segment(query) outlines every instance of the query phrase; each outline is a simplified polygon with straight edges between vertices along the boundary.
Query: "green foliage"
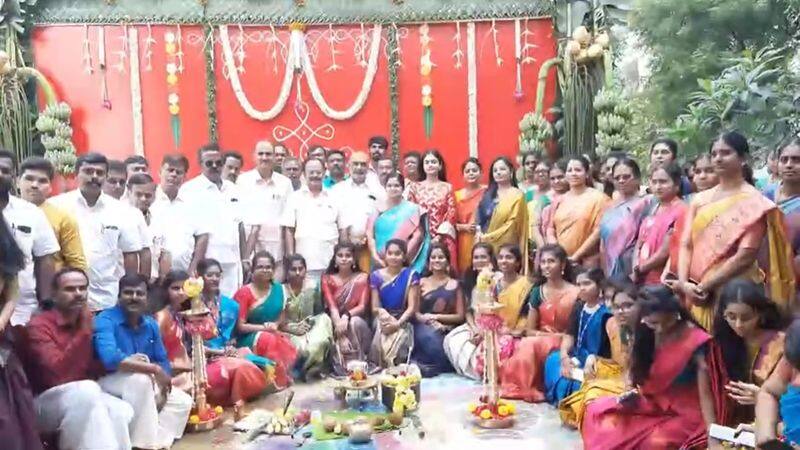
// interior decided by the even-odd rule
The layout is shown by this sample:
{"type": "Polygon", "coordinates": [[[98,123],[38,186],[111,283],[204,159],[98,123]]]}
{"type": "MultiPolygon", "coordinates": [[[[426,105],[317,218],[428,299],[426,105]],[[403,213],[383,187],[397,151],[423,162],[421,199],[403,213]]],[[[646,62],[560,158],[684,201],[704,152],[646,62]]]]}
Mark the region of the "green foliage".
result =
{"type": "Polygon", "coordinates": [[[557,7],[556,12],[556,25],[559,31],[568,35],[578,26],[585,25],[593,29],[595,25],[609,26],[616,24],[625,24],[632,9],[633,0],[553,0],[557,7]]]}
{"type": "Polygon", "coordinates": [[[747,48],[762,48],[769,45],[784,45],[797,30],[788,11],[791,6],[798,4],[798,0],[636,0],[631,22],[634,29],[640,33],[651,50],[655,60],[648,92],[656,118],[664,123],[669,123],[686,108],[690,100],[690,94],[697,88],[696,80],[713,78],[726,67],[728,59],[747,48]]]}
{"type": "Polygon", "coordinates": [[[790,52],[785,48],[777,49],[769,47],[756,51],[744,50],[739,57],[724,59],[728,65],[717,78],[696,80],[701,89],[690,95],[690,103],[685,113],[679,116],[669,133],[682,142],[688,153],[698,153],[704,149],[715,134],[724,129],[735,129],[745,134],[751,142],[751,147],[762,153],[774,149],[784,140],[800,130],[800,78],[788,70],[790,52]]]}

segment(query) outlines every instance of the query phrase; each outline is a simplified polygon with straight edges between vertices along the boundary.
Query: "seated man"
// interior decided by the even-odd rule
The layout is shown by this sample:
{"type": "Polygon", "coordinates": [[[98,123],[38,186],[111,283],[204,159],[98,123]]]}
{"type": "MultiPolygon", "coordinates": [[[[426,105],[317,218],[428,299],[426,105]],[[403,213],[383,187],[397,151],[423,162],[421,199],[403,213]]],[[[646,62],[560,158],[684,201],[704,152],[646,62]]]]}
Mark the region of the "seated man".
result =
{"type": "Polygon", "coordinates": [[[171,389],[171,369],[156,321],[146,314],[147,304],[147,286],[145,278],[138,274],[127,274],[120,279],[118,304],[114,307],[104,311],[95,318],[94,345],[99,359],[110,373],[98,381],[105,391],[123,399],[133,407],[134,413],[130,428],[131,443],[134,448],[151,449],[169,448],[175,440],[182,436],[192,405],[192,398],[183,391],[171,389]]]}
{"type": "Polygon", "coordinates": [[[93,356],[92,337],[92,317],[88,307],[88,277],[81,269],[65,268],[56,273],[52,281],[52,296],[54,307],[33,317],[22,332],[23,344],[27,373],[36,396],[35,405],[39,430],[45,433],[58,433],[58,447],[67,450],[131,449],[128,427],[133,415],[133,409],[126,402],[103,392],[94,379],[102,371],[93,356]]]}

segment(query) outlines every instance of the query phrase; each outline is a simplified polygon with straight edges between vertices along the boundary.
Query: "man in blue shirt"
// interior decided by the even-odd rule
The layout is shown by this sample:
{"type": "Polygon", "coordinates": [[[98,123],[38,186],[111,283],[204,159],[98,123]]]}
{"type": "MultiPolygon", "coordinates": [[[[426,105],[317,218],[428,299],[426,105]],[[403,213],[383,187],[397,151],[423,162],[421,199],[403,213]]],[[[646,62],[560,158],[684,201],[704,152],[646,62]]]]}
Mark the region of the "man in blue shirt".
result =
{"type": "Polygon", "coordinates": [[[103,390],[129,403],[134,408],[134,416],[130,426],[131,443],[134,448],[151,449],[169,448],[175,440],[182,436],[192,405],[192,398],[183,391],[171,389],[171,369],[156,321],[147,315],[147,286],[145,278],[138,274],[127,274],[119,280],[119,296],[117,305],[100,313],[95,319],[93,341],[97,356],[109,374],[98,381],[103,390]]]}

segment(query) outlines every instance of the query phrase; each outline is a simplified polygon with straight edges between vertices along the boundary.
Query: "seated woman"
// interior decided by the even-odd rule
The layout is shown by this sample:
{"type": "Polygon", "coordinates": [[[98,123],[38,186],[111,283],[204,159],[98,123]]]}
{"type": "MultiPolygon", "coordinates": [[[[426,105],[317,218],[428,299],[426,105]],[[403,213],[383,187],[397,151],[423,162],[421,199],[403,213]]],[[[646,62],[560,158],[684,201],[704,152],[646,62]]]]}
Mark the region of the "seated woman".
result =
{"type": "Polygon", "coordinates": [[[190,309],[187,295],[183,292],[183,284],[190,277],[186,271],[174,270],[167,273],[161,284],[161,291],[164,298],[162,302],[163,307],[155,313],[154,317],[158,323],[163,343],[173,371],[172,386],[191,394],[193,389],[192,362],[187,350],[191,348],[191,336],[184,330],[183,318],[179,312],[190,309]]]}
{"type": "Polygon", "coordinates": [[[465,309],[463,297],[458,280],[454,279],[450,276],[450,257],[447,247],[440,243],[435,243],[431,246],[428,262],[428,268],[430,275],[420,280],[420,306],[413,323],[414,335],[414,347],[411,358],[419,365],[423,377],[430,377],[454,370],[448,359],[443,346],[445,335],[455,327],[465,322],[465,309]]]}
{"type": "Polygon", "coordinates": [[[236,349],[233,336],[239,315],[239,304],[228,297],[220,294],[220,283],[222,275],[221,265],[214,259],[200,260],[197,266],[197,274],[203,278],[202,300],[211,313],[211,317],[216,325],[215,336],[206,340],[205,347],[208,362],[206,369],[208,381],[207,397],[213,404],[240,405],[262,393],[267,386],[267,376],[264,370],[258,367],[257,362],[263,367],[272,362],[265,358],[254,355],[247,349],[236,349]]]}
{"type": "Polygon", "coordinates": [[[558,349],[563,335],[567,330],[569,322],[579,291],[578,287],[572,284],[572,271],[565,250],[558,245],[548,244],[540,249],[540,278],[529,294],[525,337],[518,342],[513,356],[506,361],[501,370],[501,396],[507,398],[520,399],[530,402],[540,402],[545,400],[543,376],[543,368],[546,357],[554,350],[558,349]]]}
{"type": "Polygon", "coordinates": [[[291,383],[290,371],[297,359],[297,351],[287,336],[280,332],[279,328],[284,320],[284,289],[274,278],[275,270],[275,261],[271,254],[260,250],[253,256],[252,267],[252,281],[238,290],[233,297],[239,305],[239,314],[236,329],[239,336],[238,347],[245,347],[257,355],[267,358],[271,361],[275,385],[279,388],[284,388],[291,383]]]}
{"type": "Polygon", "coordinates": [[[776,444],[779,437],[796,448],[800,443],[800,320],[796,320],[786,329],[784,355],[777,367],[762,386],[756,397],[755,415],[756,419],[755,430],[757,444],[761,449],[772,448],[782,448],[777,446],[768,447],[767,444],[776,444]],[[779,429],[782,420],[782,433],[779,429]]]}
{"type": "Polygon", "coordinates": [[[443,343],[444,350],[449,361],[459,375],[475,379],[479,377],[476,368],[478,349],[483,337],[475,322],[475,312],[472,308],[472,300],[477,281],[478,274],[487,267],[493,271],[497,268],[492,246],[487,243],[478,243],[473,246],[471,253],[471,264],[462,277],[461,289],[467,305],[465,316],[465,323],[455,328],[445,336],[443,343]]]}
{"type": "Polygon", "coordinates": [[[636,301],[638,294],[637,288],[631,282],[623,280],[619,281],[610,280],[607,284],[607,289],[610,306],[613,316],[606,323],[605,329],[610,343],[610,358],[588,356],[584,365],[584,381],[580,389],[562,400],[558,406],[560,415],[563,423],[574,428],[581,428],[586,406],[596,398],[614,396],[625,393],[627,372],[629,367],[629,355],[633,337],[633,331],[638,319],[638,307],[636,301]]]}
{"type": "Polygon", "coordinates": [[[367,273],[360,272],[355,260],[355,247],[349,243],[339,243],[334,249],[334,255],[325,273],[321,279],[322,296],[333,325],[334,338],[333,343],[333,371],[340,376],[346,375],[347,362],[353,360],[365,361],[367,356],[372,338],[372,332],[367,321],[370,291],[367,273]]]}
{"type": "Polygon", "coordinates": [[[691,321],[689,313],[683,309],[678,299],[667,288],[644,288],[639,295],[641,321],[636,327],[631,362],[629,390],[620,396],[600,398],[588,405],[581,431],[586,450],[613,449],[673,449],[705,445],[708,426],[716,421],[714,400],[711,393],[710,373],[705,352],[712,337],[691,321]]]}
{"type": "Polygon", "coordinates": [[[725,284],[721,291],[719,305],[714,324],[714,339],[720,348],[727,373],[727,383],[725,388],[729,397],[736,403],[726,425],[736,426],[740,423],[752,422],[754,415],[753,406],[760,387],[775,369],[784,352],[784,335],[781,331],[784,327],[776,305],[765,296],[763,287],[745,279],[734,279],[725,284]]]}
{"type": "Polygon", "coordinates": [[[573,379],[573,369],[585,370],[588,361],[592,366],[598,357],[606,358],[610,357],[610,349],[609,338],[606,332],[606,324],[611,315],[600,294],[604,280],[603,271],[597,267],[579,273],[576,279],[579,290],[579,300],[575,305],[567,332],[562,337],[560,350],[552,352],[546,359],[544,367],[544,379],[547,401],[554,405],[558,405],[560,401],[579,389],[583,380],[573,379]]]}
{"type": "MultiPolygon", "coordinates": [[[[505,244],[500,247],[497,257],[499,272],[495,277],[495,281],[492,294],[496,301],[504,306],[495,313],[504,321],[502,327],[497,333],[499,342],[501,370],[501,381],[505,362],[513,354],[516,343],[525,333],[529,306],[527,301],[532,285],[528,277],[521,274],[525,263],[520,248],[514,244],[505,244]]],[[[479,350],[476,369],[479,375],[483,375],[483,351],[479,350]]]]}
{"type": "Polygon", "coordinates": [[[639,228],[637,240],[633,258],[633,269],[630,277],[636,283],[648,285],[657,285],[661,283],[661,277],[668,260],[670,243],[675,227],[683,220],[687,207],[678,195],[680,191],[682,172],[679,166],[673,162],[668,165],[656,168],[651,175],[649,187],[655,199],[639,228]]]}
{"type": "Polygon", "coordinates": [[[406,265],[407,249],[405,241],[397,239],[391,239],[386,243],[384,259],[387,267],[373,271],[370,277],[372,313],[374,320],[374,334],[370,352],[369,361],[379,367],[392,367],[409,360],[413,344],[413,332],[411,321],[418,309],[419,293],[419,276],[416,271],[406,265]]]}
{"type": "Polygon", "coordinates": [[[331,345],[333,336],[331,318],[324,312],[320,294],[319,284],[312,278],[307,276],[307,267],[303,255],[294,254],[287,257],[287,278],[288,282],[283,285],[286,300],[284,320],[281,325],[281,329],[288,334],[293,345],[297,349],[298,359],[296,367],[300,375],[308,381],[321,374],[331,345]]]}

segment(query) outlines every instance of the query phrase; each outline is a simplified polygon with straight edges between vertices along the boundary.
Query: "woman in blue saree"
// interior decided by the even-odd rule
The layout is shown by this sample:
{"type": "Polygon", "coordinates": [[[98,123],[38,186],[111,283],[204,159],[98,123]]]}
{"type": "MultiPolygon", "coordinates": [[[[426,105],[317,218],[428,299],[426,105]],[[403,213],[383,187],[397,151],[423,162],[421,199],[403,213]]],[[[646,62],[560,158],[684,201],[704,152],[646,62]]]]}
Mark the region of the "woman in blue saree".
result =
{"type": "Polygon", "coordinates": [[[274,381],[277,387],[286,387],[291,382],[290,371],[297,359],[297,350],[286,335],[280,332],[279,328],[284,319],[285,296],[282,285],[274,279],[275,265],[274,259],[268,252],[260,251],[253,256],[252,269],[252,281],[238,290],[233,297],[240,307],[236,328],[238,335],[237,345],[248,349],[256,355],[269,359],[274,365],[267,367],[268,372],[274,372],[274,381]]]}
{"type": "Polygon", "coordinates": [[[796,138],[778,151],[778,170],[780,182],[775,184],[768,185],[763,191],[765,196],[776,203],[783,214],[787,237],[794,253],[794,269],[796,275],[800,275],[800,241],[800,138],[796,138]]]}
{"type": "Polygon", "coordinates": [[[580,389],[582,381],[573,378],[573,369],[593,371],[597,357],[609,358],[611,354],[609,340],[605,325],[611,314],[600,296],[604,273],[599,269],[595,268],[579,273],[576,280],[579,290],[579,300],[574,307],[568,331],[562,338],[560,350],[554,351],[547,357],[544,367],[544,377],[546,396],[549,403],[556,405],[565,398],[580,389]]]}
{"type": "Polygon", "coordinates": [[[450,276],[451,258],[448,248],[440,243],[434,243],[431,247],[428,263],[428,270],[430,275],[420,280],[420,306],[414,321],[414,347],[412,357],[424,377],[431,377],[454,370],[445,352],[444,345],[445,336],[454,328],[464,323],[466,307],[459,281],[450,276]]]}
{"type": "Polygon", "coordinates": [[[386,245],[385,257],[386,267],[372,272],[370,279],[372,311],[375,323],[375,331],[370,351],[369,361],[378,367],[392,367],[408,361],[413,345],[413,330],[411,322],[418,308],[419,286],[419,275],[415,270],[405,265],[407,250],[405,241],[398,239],[392,239],[386,245]]]}
{"type": "Polygon", "coordinates": [[[427,230],[426,218],[419,206],[403,199],[404,180],[402,175],[395,172],[388,177],[385,187],[387,198],[384,210],[375,214],[369,219],[367,227],[367,237],[374,268],[381,268],[386,267],[385,255],[387,243],[393,239],[400,239],[407,242],[409,266],[419,273],[423,271],[425,266],[430,240],[427,230]]]}
{"type": "Polygon", "coordinates": [[[639,191],[641,174],[638,164],[630,158],[621,158],[615,163],[611,172],[615,189],[612,198],[612,203],[604,212],[599,223],[601,266],[608,278],[628,277],[632,271],[632,259],[639,229],[650,204],[649,197],[642,196],[639,191]]]}

